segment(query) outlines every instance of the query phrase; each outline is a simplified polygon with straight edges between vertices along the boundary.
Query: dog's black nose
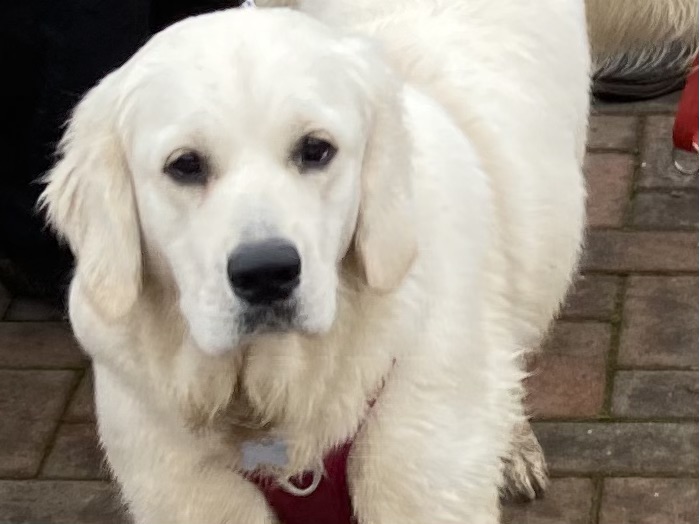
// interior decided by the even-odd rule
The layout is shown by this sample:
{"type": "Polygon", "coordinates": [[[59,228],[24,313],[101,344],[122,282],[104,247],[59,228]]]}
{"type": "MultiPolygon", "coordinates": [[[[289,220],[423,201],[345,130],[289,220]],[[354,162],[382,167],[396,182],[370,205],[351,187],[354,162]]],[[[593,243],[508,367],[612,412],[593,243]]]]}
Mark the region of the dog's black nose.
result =
{"type": "Polygon", "coordinates": [[[250,304],[263,305],[288,298],[299,283],[301,270],[301,262],[299,254],[295,247],[290,242],[280,239],[272,239],[260,242],[243,244],[233,251],[228,260],[227,269],[229,279],[235,294],[250,304]]]}

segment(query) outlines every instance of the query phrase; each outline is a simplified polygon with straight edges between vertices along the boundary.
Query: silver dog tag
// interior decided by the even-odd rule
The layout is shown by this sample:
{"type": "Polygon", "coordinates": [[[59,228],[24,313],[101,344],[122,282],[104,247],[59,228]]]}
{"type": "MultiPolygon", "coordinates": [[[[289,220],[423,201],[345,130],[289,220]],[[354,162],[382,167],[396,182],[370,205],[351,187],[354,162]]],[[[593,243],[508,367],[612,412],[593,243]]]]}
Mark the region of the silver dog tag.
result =
{"type": "Polygon", "coordinates": [[[286,441],[280,438],[269,438],[264,440],[248,441],[242,443],[242,460],[241,469],[248,471],[253,471],[262,466],[285,467],[288,462],[288,447],[286,441]]]}

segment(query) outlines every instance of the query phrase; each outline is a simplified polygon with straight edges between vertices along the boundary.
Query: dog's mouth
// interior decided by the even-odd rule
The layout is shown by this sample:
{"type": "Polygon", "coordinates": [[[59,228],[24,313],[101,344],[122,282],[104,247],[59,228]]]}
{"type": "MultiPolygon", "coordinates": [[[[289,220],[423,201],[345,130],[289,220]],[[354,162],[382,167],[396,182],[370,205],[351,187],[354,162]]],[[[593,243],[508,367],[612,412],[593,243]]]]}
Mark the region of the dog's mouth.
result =
{"type": "Polygon", "coordinates": [[[266,305],[247,305],[240,316],[239,333],[242,336],[248,336],[261,334],[282,333],[292,330],[297,325],[298,311],[298,307],[296,301],[282,301],[266,305]]]}

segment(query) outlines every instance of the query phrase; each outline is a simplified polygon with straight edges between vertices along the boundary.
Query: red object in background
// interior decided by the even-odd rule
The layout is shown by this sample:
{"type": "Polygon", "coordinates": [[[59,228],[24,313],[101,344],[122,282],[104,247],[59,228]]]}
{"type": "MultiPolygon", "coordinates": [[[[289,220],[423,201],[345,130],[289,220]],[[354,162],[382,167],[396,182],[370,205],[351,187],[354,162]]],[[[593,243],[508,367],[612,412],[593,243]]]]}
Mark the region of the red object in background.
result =
{"type": "Polygon", "coordinates": [[[690,74],[688,78],[680,99],[673,129],[673,142],[675,148],[690,151],[697,152],[699,117],[699,76],[698,61],[695,60],[690,74]]]}

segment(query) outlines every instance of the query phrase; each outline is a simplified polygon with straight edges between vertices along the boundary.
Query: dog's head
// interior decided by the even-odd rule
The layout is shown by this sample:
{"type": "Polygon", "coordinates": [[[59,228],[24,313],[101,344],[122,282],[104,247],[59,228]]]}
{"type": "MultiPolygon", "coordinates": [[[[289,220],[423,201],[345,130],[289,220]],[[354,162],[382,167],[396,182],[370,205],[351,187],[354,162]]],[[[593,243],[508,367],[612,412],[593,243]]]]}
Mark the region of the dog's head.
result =
{"type": "Polygon", "coordinates": [[[285,10],[231,10],[185,20],[156,36],[127,63],[93,88],[75,109],[60,148],[61,157],[48,176],[42,203],[54,228],[67,239],[77,258],[76,283],[104,318],[115,320],[131,311],[148,279],[167,279],[177,291],[181,308],[195,342],[205,352],[215,354],[232,350],[258,334],[269,332],[324,333],[333,324],[343,259],[353,250],[369,288],[385,292],[397,287],[408,270],[415,248],[408,170],[410,165],[409,143],[403,128],[400,85],[372,46],[354,37],[340,36],[304,15],[285,10]]]}

